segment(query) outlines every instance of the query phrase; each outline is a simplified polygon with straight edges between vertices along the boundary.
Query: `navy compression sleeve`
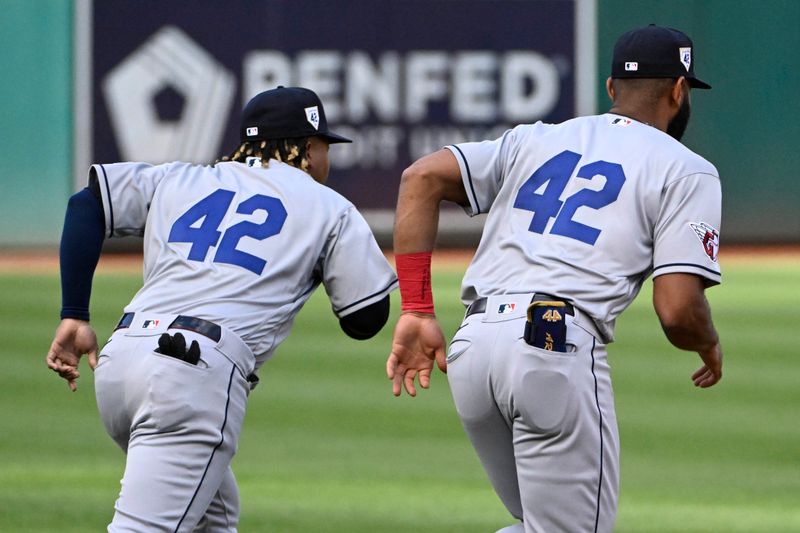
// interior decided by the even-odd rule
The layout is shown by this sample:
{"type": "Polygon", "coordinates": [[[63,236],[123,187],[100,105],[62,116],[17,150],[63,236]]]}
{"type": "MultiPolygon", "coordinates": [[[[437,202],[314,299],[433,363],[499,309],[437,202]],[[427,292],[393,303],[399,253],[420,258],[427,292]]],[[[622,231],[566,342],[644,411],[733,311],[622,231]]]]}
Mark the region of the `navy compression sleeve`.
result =
{"type": "Polygon", "coordinates": [[[60,247],[60,260],[62,299],[61,319],[70,318],[89,320],[89,303],[94,272],[99,260],[105,231],[105,221],[101,199],[89,188],[85,188],[72,196],[68,203],[60,247]]]}
{"type": "Polygon", "coordinates": [[[367,306],[340,319],[340,327],[349,337],[359,340],[369,339],[379,332],[385,324],[388,319],[390,310],[390,298],[388,294],[381,300],[367,306]]]}

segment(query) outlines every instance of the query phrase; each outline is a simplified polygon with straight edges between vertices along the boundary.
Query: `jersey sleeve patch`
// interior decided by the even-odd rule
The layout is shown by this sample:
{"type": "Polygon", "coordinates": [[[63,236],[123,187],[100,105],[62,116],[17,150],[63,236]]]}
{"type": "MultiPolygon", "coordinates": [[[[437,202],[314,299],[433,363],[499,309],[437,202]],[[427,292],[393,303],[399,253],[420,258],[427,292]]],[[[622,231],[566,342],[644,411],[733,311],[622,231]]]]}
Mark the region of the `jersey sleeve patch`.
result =
{"type": "Polygon", "coordinates": [[[716,262],[719,248],[719,232],[712,226],[704,222],[689,223],[692,229],[699,239],[707,256],[708,256],[711,261],[716,262]]]}

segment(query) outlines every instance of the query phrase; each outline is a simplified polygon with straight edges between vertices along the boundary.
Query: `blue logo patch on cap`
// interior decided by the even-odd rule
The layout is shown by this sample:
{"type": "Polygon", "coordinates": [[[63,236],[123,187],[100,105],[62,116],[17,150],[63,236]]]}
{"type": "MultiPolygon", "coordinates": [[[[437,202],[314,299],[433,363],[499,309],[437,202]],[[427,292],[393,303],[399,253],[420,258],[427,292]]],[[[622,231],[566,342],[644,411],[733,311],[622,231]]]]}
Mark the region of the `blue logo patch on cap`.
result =
{"type": "Polygon", "coordinates": [[[681,62],[685,67],[687,72],[689,72],[691,65],[692,60],[691,53],[691,47],[682,47],[679,49],[681,62]]]}

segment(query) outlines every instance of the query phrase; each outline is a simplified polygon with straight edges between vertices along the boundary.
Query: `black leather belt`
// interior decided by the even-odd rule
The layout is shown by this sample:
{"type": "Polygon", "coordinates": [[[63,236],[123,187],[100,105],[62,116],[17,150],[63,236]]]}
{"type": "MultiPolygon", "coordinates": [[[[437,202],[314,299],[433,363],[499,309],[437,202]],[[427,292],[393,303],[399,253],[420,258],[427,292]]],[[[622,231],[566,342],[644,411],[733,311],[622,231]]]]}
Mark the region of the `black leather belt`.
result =
{"type": "MultiPolygon", "coordinates": [[[[203,335],[216,342],[219,342],[221,338],[221,327],[213,322],[191,316],[179,315],[175,319],[168,327],[168,329],[182,329],[194,332],[203,335]]],[[[124,313],[115,329],[116,330],[130,327],[134,317],[135,313],[124,313]]]]}
{"type": "MultiPolygon", "coordinates": [[[[563,302],[565,305],[564,309],[567,314],[574,316],[574,308],[572,304],[562,299],[543,293],[537,293],[532,297],[531,302],[540,301],[556,301],[563,302]]],[[[465,318],[474,314],[483,313],[486,311],[487,301],[487,297],[481,297],[472,302],[467,308],[465,318]]]]}

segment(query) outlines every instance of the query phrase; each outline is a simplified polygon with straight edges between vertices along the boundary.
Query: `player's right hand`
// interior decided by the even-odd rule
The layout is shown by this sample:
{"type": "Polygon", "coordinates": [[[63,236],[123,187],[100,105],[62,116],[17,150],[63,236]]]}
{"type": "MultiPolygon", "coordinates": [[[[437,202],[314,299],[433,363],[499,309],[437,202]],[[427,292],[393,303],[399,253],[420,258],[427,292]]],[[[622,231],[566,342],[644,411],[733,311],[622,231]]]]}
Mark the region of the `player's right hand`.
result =
{"type": "Polygon", "coordinates": [[[435,359],[440,370],[446,373],[446,364],[445,341],[441,328],[434,316],[407,312],[401,314],[395,327],[391,352],[387,360],[386,369],[387,375],[393,382],[393,395],[400,396],[403,387],[410,396],[416,396],[415,379],[418,375],[420,387],[427,389],[430,384],[430,376],[435,359]]]}
{"type": "Polygon", "coordinates": [[[80,320],[67,318],[62,320],[55,333],[54,338],[46,358],[47,366],[68,382],[69,387],[73,392],[77,390],[76,380],[80,377],[78,366],[80,359],[84,354],[88,354],[90,368],[94,369],[96,365],[98,347],[96,335],[89,322],[80,320]]]}
{"type": "Polygon", "coordinates": [[[708,350],[698,353],[705,364],[692,375],[692,379],[696,387],[705,388],[713,386],[721,380],[722,376],[722,353],[720,344],[718,342],[708,350]]]}

